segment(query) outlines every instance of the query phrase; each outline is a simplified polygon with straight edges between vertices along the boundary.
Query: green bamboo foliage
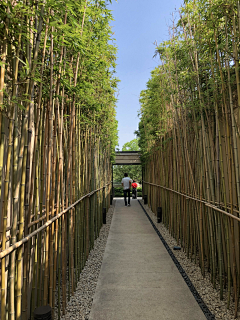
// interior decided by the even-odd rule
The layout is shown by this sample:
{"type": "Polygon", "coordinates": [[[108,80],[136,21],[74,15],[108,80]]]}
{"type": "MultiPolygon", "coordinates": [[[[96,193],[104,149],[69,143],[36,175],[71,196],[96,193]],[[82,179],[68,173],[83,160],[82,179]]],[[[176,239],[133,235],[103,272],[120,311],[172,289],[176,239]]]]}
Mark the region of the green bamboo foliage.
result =
{"type": "Polygon", "coordinates": [[[116,48],[110,41],[112,34],[109,22],[112,18],[105,2],[87,0],[78,2],[68,0],[63,3],[59,1],[41,0],[33,2],[29,1],[17,2],[7,1],[1,4],[0,16],[5,28],[0,29],[0,54],[1,58],[0,71],[0,191],[2,200],[0,204],[1,282],[1,319],[32,319],[34,308],[44,304],[54,307],[58,304],[58,314],[52,314],[60,319],[61,313],[65,313],[67,300],[74,292],[82,269],[102,225],[102,207],[110,208],[109,197],[111,178],[111,162],[117,140],[117,123],[115,119],[115,94],[117,83],[114,73],[116,48]]]}
{"type": "Polygon", "coordinates": [[[147,85],[147,89],[142,91],[140,99],[141,107],[139,128],[138,132],[144,168],[144,194],[148,194],[149,204],[155,213],[160,205],[163,211],[163,222],[190,258],[200,265],[203,276],[209,271],[214,287],[218,282],[220,289],[220,299],[227,296],[228,304],[235,303],[235,317],[239,309],[240,274],[239,215],[240,206],[239,167],[240,129],[239,106],[239,65],[240,15],[238,2],[229,0],[223,4],[220,0],[214,1],[189,1],[180,9],[178,23],[173,16],[173,25],[170,31],[170,40],[159,45],[156,49],[156,54],[161,60],[161,65],[152,71],[152,76],[147,85]]]}

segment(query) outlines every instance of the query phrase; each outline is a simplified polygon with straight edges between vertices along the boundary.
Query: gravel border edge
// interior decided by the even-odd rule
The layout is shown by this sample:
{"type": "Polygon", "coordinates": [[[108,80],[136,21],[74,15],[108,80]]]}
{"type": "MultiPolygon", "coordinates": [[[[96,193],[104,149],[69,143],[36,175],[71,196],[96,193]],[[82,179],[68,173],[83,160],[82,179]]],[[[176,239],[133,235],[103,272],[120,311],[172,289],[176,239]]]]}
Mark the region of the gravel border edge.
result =
{"type": "MultiPolygon", "coordinates": [[[[60,320],[88,320],[91,310],[93,299],[97,285],[99,275],[101,268],[102,262],[109,233],[113,216],[115,209],[116,201],[114,200],[108,211],[106,217],[106,224],[103,224],[100,230],[99,236],[94,242],[94,246],[90,253],[85,265],[81,273],[80,278],[78,282],[76,290],[74,294],[67,303],[66,314],[64,315],[61,314],[60,320]]],[[[57,312],[57,306],[55,306],[55,312],[57,312]]]]}

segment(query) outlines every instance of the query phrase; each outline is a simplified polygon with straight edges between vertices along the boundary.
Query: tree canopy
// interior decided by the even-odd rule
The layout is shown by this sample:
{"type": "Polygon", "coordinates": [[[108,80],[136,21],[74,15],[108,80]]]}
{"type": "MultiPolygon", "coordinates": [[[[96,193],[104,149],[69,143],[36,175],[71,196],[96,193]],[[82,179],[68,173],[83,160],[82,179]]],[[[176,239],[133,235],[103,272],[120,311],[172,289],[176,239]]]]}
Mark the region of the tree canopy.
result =
{"type": "Polygon", "coordinates": [[[140,149],[139,145],[138,144],[139,139],[134,139],[130,141],[125,143],[122,148],[122,151],[139,151],[140,149]]]}

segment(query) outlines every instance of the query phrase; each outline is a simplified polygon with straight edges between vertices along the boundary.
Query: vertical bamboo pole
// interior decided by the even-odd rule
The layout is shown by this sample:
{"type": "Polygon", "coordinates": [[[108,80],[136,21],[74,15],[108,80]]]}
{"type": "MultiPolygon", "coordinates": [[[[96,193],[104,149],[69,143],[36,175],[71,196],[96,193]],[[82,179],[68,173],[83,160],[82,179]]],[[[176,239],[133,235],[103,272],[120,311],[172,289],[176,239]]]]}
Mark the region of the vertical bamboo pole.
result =
{"type": "MultiPolygon", "coordinates": [[[[47,174],[46,197],[46,221],[50,220],[49,219],[50,211],[50,199],[51,177],[51,162],[53,142],[53,30],[51,30],[51,34],[50,37],[51,41],[50,52],[50,91],[49,112],[49,116],[48,120],[49,124],[48,133],[48,153],[47,174]]],[[[45,259],[45,263],[44,268],[45,266],[44,275],[44,285],[43,300],[43,304],[46,305],[48,301],[48,290],[49,268],[49,235],[50,231],[47,227],[46,233],[45,246],[46,246],[45,250],[46,254],[45,259]]]]}
{"type": "MultiPolygon", "coordinates": [[[[5,320],[6,316],[6,290],[5,267],[5,259],[6,258],[2,259],[1,268],[1,316],[2,320],[5,320]]],[[[0,112],[1,116],[0,121],[2,125],[3,96],[3,92],[5,75],[5,67],[1,66],[0,83],[0,112]]],[[[8,28],[9,20],[10,19],[6,18],[5,25],[6,27],[4,35],[3,44],[2,59],[2,63],[4,64],[6,63],[8,44],[7,46],[8,28]]],[[[3,211],[4,209],[3,217],[3,221],[2,248],[2,252],[5,248],[6,244],[6,240],[7,206],[7,201],[5,200],[3,211]]],[[[5,135],[1,134],[0,160],[1,162],[3,158],[4,136],[5,135]]],[[[5,181],[5,191],[4,200],[8,195],[8,183],[9,177],[7,178],[6,176],[5,181]]],[[[11,151],[11,145],[9,145],[8,148],[8,155],[11,151]]],[[[11,130],[9,130],[9,143],[12,143],[10,142],[11,134],[11,130]]],[[[1,169],[0,182],[1,184],[2,178],[2,171],[1,169]]],[[[7,162],[8,161],[10,167],[10,161],[9,156],[7,162]]],[[[7,174],[8,176],[8,171],[7,174]]]]}

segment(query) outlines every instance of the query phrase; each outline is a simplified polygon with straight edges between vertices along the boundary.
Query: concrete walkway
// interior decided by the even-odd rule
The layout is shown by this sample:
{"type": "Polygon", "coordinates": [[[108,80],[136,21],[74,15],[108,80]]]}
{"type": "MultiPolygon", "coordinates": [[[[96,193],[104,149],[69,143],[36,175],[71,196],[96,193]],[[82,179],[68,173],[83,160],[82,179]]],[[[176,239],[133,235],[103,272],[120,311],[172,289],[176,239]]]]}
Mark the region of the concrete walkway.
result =
{"type": "Polygon", "coordinates": [[[91,320],[185,320],[203,320],[207,318],[204,315],[176,267],[156,233],[144,213],[137,200],[131,200],[131,207],[125,207],[122,199],[116,201],[116,205],[99,277],[90,316],[91,320]]]}

